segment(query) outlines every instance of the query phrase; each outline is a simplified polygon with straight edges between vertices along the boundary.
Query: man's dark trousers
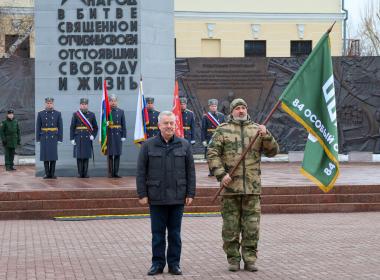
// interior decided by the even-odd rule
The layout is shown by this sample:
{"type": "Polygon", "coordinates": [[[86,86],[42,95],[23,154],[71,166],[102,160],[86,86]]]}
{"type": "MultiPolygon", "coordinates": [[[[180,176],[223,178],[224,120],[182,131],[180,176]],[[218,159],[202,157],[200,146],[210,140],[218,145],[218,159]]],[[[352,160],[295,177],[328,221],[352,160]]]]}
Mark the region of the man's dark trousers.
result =
{"type": "Polygon", "coordinates": [[[14,167],[14,162],[15,148],[6,148],[5,146],[4,150],[5,158],[5,165],[7,169],[10,169],[14,167]]]}
{"type": "Polygon", "coordinates": [[[150,205],[151,228],[152,234],[152,264],[164,268],[166,264],[165,252],[166,244],[166,228],[168,231],[168,238],[167,261],[169,268],[179,266],[180,262],[181,248],[182,243],[181,240],[181,227],[184,205],[150,205]]]}

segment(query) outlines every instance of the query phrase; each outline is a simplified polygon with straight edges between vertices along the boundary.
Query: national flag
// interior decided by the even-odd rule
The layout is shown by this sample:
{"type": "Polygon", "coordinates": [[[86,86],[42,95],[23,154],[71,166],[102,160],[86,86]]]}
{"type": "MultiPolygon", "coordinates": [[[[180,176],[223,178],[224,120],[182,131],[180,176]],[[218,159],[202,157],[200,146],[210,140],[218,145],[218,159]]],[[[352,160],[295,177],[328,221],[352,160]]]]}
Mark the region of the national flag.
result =
{"type": "Polygon", "coordinates": [[[282,108],[296,120],[306,128],[309,133],[308,140],[305,149],[301,172],[319,186],[324,192],[328,192],[333,186],[339,174],[338,147],[338,139],[336,105],[335,97],[334,80],[329,37],[329,30],[323,36],[313,50],[303,65],[289,84],[280,98],[282,108]]]}
{"type": "Polygon", "coordinates": [[[107,155],[107,150],[108,132],[107,134],[108,126],[113,123],[112,118],[111,109],[110,107],[108,95],[106,79],[105,81],[104,79],[103,90],[101,105],[100,116],[101,125],[99,139],[101,147],[101,151],[103,155],[107,155]]]}
{"type": "Polygon", "coordinates": [[[175,132],[176,136],[183,138],[184,136],[184,132],[182,116],[182,111],[181,111],[179,95],[178,83],[176,80],[175,85],[173,102],[173,106],[172,111],[176,117],[176,128],[175,132]]]}
{"type": "Polygon", "coordinates": [[[149,124],[149,117],[148,113],[145,99],[143,91],[143,84],[142,79],[140,79],[139,90],[137,102],[136,117],[135,124],[134,139],[134,143],[137,144],[142,144],[147,138],[146,129],[146,125],[149,124]]]}

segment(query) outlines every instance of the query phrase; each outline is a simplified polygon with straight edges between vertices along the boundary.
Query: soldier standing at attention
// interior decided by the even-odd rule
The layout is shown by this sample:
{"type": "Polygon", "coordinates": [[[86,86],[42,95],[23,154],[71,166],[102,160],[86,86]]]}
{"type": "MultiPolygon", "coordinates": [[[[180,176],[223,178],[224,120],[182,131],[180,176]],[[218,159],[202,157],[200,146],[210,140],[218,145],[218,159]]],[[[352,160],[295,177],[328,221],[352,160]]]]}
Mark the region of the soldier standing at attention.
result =
{"type": "MultiPolygon", "coordinates": [[[[201,138],[202,144],[205,148],[205,156],[206,158],[207,151],[207,147],[217,127],[225,121],[225,118],[223,114],[217,111],[218,101],[219,100],[214,99],[210,99],[209,101],[208,99],[209,111],[202,117],[201,138]]],[[[210,168],[208,176],[213,176],[213,175],[210,168]]]]}
{"type": "Polygon", "coordinates": [[[116,94],[112,94],[109,99],[111,108],[112,122],[109,126],[109,130],[107,144],[107,153],[109,162],[110,172],[110,178],[122,178],[118,174],[120,162],[120,156],[122,153],[122,144],[126,139],[126,124],[124,110],[118,108],[118,102],[116,94]]]}
{"type": "Polygon", "coordinates": [[[182,114],[183,125],[184,133],[184,137],[191,145],[195,144],[195,122],[194,113],[190,110],[187,109],[187,98],[183,97],[180,98],[180,103],[182,114]]]}
{"type": "Polygon", "coordinates": [[[6,171],[12,171],[16,170],[14,167],[14,160],[15,150],[18,144],[19,146],[21,142],[20,134],[20,130],[18,122],[14,117],[14,110],[10,108],[7,112],[7,117],[0,125],[0,137],[4,148],[5,160],[5,165],[6,171]]]}
{"type": "Polygon", "coordinates": [[[242,99],[234,99],[230,106],[230,117],[228,122],[221,125],[217,128],[211,142],[208,147],[207,155],[209,167],[218,180],[222,183],[225,189],[222,195],[222,203],[221,208],[223,223],[222,235],[223,241],[223,248],[227,256],[230,271],[238,271],[240,267],[241,256],[245,264],[244,269],[252,272],[257,271],[255,264],[257,257],[257,247],[259,239],[259,227],[261,210],[260,201],[261,188],[260,169],[261,153],[268,157],[273,157],[278,153],[279,149],[277,142],[264,125],[253,123],[247,113],[247,103],[242,99]],[[233,167],[250,142],[255,136],[258,131],[259,136],[251,149],[240,163],[232,177],[228,173],[233,167]]]}
{"type": "Polygon", "coordinates": [[[154,109],[154,98],[150,97],[146,97],[147,107],[149,119],[149,123],[146,127],[147,131],[147,138],[151,138],[159,134],[158,121],[158,116],[160,112],[154,109]]]}
{"type": "Polygon", "coordinates": [[[37,116],[36,125],[36,142],[40,142],[40,161],[44,161],[44,166],[45,174],[44,179],[56,179],[55,172],[56,161],[58,160],[58,154],[57,143],[62,143],[63,135],[62,121],[61,112],[54,110],[54,98],[48,97],[45,100],[45,109],[39,112],[37,116]]]}
{"type": "Polygon", "coordinates": [[[70,139],[73,146],[74,144],[74,156],[77,160],[78,178],[88,178],[88,164],[89,160],[93,154],[93,141],[97,135],[98,129],[96,118],[94,113],[88,110],[88,98],[80,98],[80,110],[73,113],[70,129],[70,139]]]}

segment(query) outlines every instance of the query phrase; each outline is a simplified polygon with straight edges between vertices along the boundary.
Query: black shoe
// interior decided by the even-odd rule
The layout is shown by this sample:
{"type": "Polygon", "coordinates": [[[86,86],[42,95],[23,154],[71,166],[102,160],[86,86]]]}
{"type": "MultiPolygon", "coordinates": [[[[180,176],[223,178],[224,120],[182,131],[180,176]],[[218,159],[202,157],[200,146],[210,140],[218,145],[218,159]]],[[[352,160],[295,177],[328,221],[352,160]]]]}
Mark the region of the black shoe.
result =
{"type": "Polygon", "coordinates": [[[112,177],[115,178],[122,178],[122,177],[116,174],[112,177]]]}
{"type": "Polygon", "coordinates": [[[11,168],[10,166],[10,171],[16,171],[17,169],[12,166],[11,168]]]}
{"type": "Polygon", "coordinates": [[[148,275],[152,276],[155,275],[163,273],[163,268],[159,266],[155,265],[152,265],[147,274],[148,275]]]}
{"type": "Polygon", "coordinates": [[[169,270],[168,270],[170,274],[175,275],[182,275],[182,271],[179,266],[175,266],[173,267],[169,267],[169,270]]]}
{"type": "Polygon", "coordinates": [[[46,175],[42,178],[45,179],[50,179],[50,177],[46,175]]]}
{"type": "Polygon", "coordinates": [[[209,177],[213,177],[213,174],[209,173],[208,176],[209,177]]]}

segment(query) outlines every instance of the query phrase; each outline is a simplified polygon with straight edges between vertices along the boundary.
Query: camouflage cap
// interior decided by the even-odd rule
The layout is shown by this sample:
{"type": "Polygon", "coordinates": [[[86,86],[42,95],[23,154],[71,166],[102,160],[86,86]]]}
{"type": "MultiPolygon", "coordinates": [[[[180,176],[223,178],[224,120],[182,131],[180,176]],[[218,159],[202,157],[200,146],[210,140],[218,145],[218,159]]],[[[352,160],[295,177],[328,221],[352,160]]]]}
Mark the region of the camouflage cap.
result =
{"type": "Polygon", "coordinates": [[[214,105],[218,105],[218,100],[216,99],[210,99],[209,98],[208,103],[209,106],[214,105]]]}
{"type": "Polygon", "coordinates": [[[154,98],[152,97],[146,97],[145,99],[147,103],[152,103],[153,105],[154,101],[154,98]]]}
{"type": "Polygon", "coordinates": [[[187,98],[185,97],[180,97],[180,104],[187,104],[187,98]]]}
{"type": "Polygon", "coordinates": [[[52,97],[46,97],[45,100],[46,104],[48,102],[54,102],[54,98],[52,97]]]}
{"type": "Polygon", "coordinates": [[[246,102],[242,99],[240,98],[236,98],[238,99],[234,99],[231,103],[230,106],[230,113],[232,113],[232,111],[233,111],[235,107],[242,105],[246,107],[246,108],[248,107],[246,102]]]}
{"type": "Polygon", "coordinates": [[[109,96],[109,100],[115,101],[119,100],[118,99],[116,94],[112,94],[109,96]]]}
{"type": "Polygon", "coordinates": [[[81,98],[80,100],[80,104],[88,104],[89,103],[89,99],[87,98],[81,98]]]}

